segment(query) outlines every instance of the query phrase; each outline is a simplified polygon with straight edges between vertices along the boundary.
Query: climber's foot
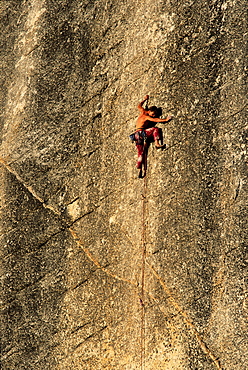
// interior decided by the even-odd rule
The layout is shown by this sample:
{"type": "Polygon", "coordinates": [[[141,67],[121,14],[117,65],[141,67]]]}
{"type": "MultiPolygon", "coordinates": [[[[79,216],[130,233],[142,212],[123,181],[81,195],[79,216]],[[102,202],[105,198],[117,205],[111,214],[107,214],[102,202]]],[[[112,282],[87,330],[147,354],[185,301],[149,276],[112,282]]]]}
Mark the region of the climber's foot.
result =
{"type": "Polygon", "coordinates": [[[156,149],[162,149],[162,150],[166,148],[166,144],[162,144],[164,145],[155,145],[156,149]]]}

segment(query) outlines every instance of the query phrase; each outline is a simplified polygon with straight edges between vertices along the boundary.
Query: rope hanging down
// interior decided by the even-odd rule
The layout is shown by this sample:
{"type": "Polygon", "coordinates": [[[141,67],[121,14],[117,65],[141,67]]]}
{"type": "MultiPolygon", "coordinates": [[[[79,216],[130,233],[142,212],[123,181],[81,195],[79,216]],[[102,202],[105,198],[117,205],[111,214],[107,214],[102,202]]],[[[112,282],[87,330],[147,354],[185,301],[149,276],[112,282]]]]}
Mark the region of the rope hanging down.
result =
{"type": "Polygon", "coordinates": [[[140,301],[141,305],[141,370],[145,370],[145,307],[144,298],[145,292],[144,288],[145,284],[145,270],[146,248],[146,218],[147,196],[147,185],[146,176],[144,179],[143,193],[142,196],[142,249],[142,257],[141,278],[141,297],[140,301]]]}

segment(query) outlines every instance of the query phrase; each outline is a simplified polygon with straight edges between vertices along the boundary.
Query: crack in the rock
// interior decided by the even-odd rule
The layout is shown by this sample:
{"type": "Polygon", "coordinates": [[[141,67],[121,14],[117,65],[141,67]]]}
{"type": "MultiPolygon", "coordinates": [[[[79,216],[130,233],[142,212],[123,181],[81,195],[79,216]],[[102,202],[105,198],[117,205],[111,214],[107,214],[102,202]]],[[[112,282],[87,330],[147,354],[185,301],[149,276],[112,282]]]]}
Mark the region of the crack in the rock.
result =
{"type": "Polygon", "coordinates": [[[206,344],[201,337],[199,333],[191,319],[190,319],[188,315],[183,309],[177,302],[173,295],[165,283],[160,276],[152,266],[146,261],[146,264],[150,269],[155,277],[156,277],[167,296],[167,300],[169,300],[174,308],[178,311],[183,318],[183,319],[186,325],[191,329],[195,336],[198,342],[200,347],[205,354],[209,356],[209,357],[213,362],[218,370],[223,370],[220,364],[219,359],[214,356],[214,355],[209,349],[206,344]]]}
{"type": "MultiPolygon", "coordinates": [[[[105,326],[98,330],[98,331],[93,333],[84,339],[84,342],[90,339],[96,335],[97,335],[103,331],[103,330],[107,329],[108,326],[106,324],[105,326]]],[[[78,348],[82,343],[76,346],[78,347],[75,348],[78,348]]]]}
{"type": "MultiPolygon", "coordinates": [[[[1,157],[0,159],[0,163],[2,163],[7,170],[13,175],[15,176],[15,177],[33,197],[41,203],[43,207],[50,210],[58,216],[63,216],[63,214],[56,209],[45,202],[35,191],[32,187],[26,184],[16,171],[11,168],[1,157]]],[[[90,214],[100,207],[100,203],[92,209],[88,211],[82,215],[72,222],[71,223],[66,219],[61,219],[62,222],[66,223],[66,226],[61,228],[59,231],[51,235],[45,242],[41,243],[38,247],[40,247],[44,245],[54,236],[67,229],[80,220],[86,216],[90,214]]],[[[102,200],[111,195],[111,193],[101,199],[102,200]]],[[[68,204],[70,204],[80,198],[78,196],[75,200],[70,203],[68,204]]]]}
{"type": "MultiPolygon", "coordinates": [[[[218,370],[222,370],[222,368],[219,361],[209,349],[201,337],[194,324],[188,315],[178,303],[162,279],[151,265],[146,261],[147,266],[150,268],[153,274],[158,280],[167,296],[167,300],[169,300],[178,313],[181,315],[185,323],[192,331],[197,340],[200,347],[207,356],[211,359],[218,370]]],[[[80,239],[74,230],[70,228],[69,230],[73,238],[81,249],[82,249],[90,260],[100,269],[109,276],[119,281],[125,282],[137,288],[137,283],[125,278],[119,276],[111,272],[100,264],[96,258],[90,253],[89,249],[84,247],[80,239]]],[[[155,302],[156,302],[159,309],[165,314],[165,313],[157,301],[157,299],[145,288],[144,290],[149,297],[155,302]]]]}
{"type": "MultiPolygon", "coordinates": [[[[245,104],[240,110],[236,111],[233,113],[227,116],[222,116],[216,117],[216,120],[221,120],[221,121],[225,120],[225,121],[230,119],[231,118],[235,117],[235,116],[244,111],[248,104],[245,104]]],[[[231,131],[236,126],[231,126],[233,127],[229,130],[223,133],[223,136],[227,133],[231,131]]]]}
{"type": "Polygon", "coordinates": [[[64,206],[67,207],[75,202],[81,198],[78,196],[71,201],[64,206]]]}
{"type": "MultiPolygon", "coordinates": [[[[152,267],[146,262],[148,266],[151,270],[154,276],[157,278],[168,297],[167,298],[182,317],[186,324],[193,332],[201,348],[205,354],[209,356],[215,365],[217,369],[222,370],[219,361],[212,353],[204,342],[197,330],[195,326],[191,320],[185,312],[176,301],[162,279],[157,273],[153,267],[152,267]]],[[[94,256],[90,253],[89,249],[85,248],[75,232],[71,227],[78,221],[89,214],[95,211],[96,208],[101,207],[98,205],[93,209],[86,213],[59,231],[55,233],[45,242],[40,245],[41,246],[45,244],[54,236],[58,234],[66,229],[70,232],[73,238],[80,247],[91,261],[100,269],[109,276],[119,281],[125,282],[132,285],[137,289],[137,282],[132,281],[128,279],[121,277],[109,271],[106,267],[102,266],[94,256]]],[[[57,215],[61,216],[63,215],[53,207],[46,204],[44,200],[36,193],[32,187],[27,185],[22,179],[17,172],[10,167],[1,157],[0,161],[9,172],[13,174],[16,178],[32,195],[36,199],[41,203],[44,208],[50,209],[53,213],[57,215]]],[[[44,278],[47,274],[38,279],[35,283],[30,284],[26,286],[15,294],[17,294],[24,289],[35,284],[44,278]]],[[[155,298],[146,288],[145,291],[150,298],[156,302],[158,301],[155,298]]],[[[109,196],[118,191],[116,190],[101,198],[101,201],[105,199],[109,196]]],[[[89,339],[97,333],[93,333],[93,334],[86,338],[84,341],[89,339]]],[[[82,345],[83,342],[80,342],[75,349],[82,345]]],[[[107,326],[99,330],[101,331],[104,330],[107,326]]]]}
{"type": "Polygon", "coordinates": [[[73,334],[77,332],[82,329],[88,325],[92,324],[90,323],[92,322],[87,322],[82,325],[78,326],[70,332],[72,333],[70,334],[73,334]]]}
{"type": "MultiPolygon", "coordinates": [[[[27,256],[32,254],[37,253],[37,251],[44,246],[54,237],[58,235],[64,231],[66,231],[70,225],[66,225],[68,226],[63,227],[54,233],[48,236],[48,238],[44,241],[36,246],[36,249],[25,253],[22,255],[20,256],[22,257],[27,256]]],[[[5,260],[11,257],[16,255],[14,253],[10,253],[6,255],[2,258],[5,260]]],[[[21,232],[22,232],[22,230],[18,230],[18,228],[16,228],[12,230],[15,230],[21,232]]],[[[7,234],[3,234],[4,237],[7,234]]]]}
{"type": "MultiPolygon", "coordinates": [[[[75,290],[83,285],[90,280],[88,279],[90,278],[87,278],[85,279],[80,282],[75,286],[74,286],[70,289],[75,290]]],[[[92,272],[94,272],[93,270],[92,272]]]]}
{"type": "Polygon", "coordinates": [[[110,276],[119,281],[122,281],[137,287],[137,283],[123,277],[119,277],[119,276],[113,273],[112,273],[105,267],[100,264],[97,259],[95,259],[93,255],[90,253],[89,249],[84,247],[83,244],[75,231],[71,228],[69,228],[69,230],[73,238],[76,242],[79,247],[83,250],[86,255],[94,264],[96,266],[105,273],[109,276],[110,276]]]}
{"type": "Polygon", "coordinates": [[[76,223],[85,217],[91,214],[92,213],[102,205],[94,205],[96,206],[92,209],[88,211],[82,215],[80,216],[72,222],[66,227],[68,229],[76,223]]]}
{"type": "MultiPolygon", "coordinates": [[[[69,353],[61,358],[59,362],[64,361],[66,359],[70,358],[76,350],[80,347],[86,342],[93,337],[99,334],[108,328],[107,324],[106,326],[105,324],[103,327],[91,334],[85,338],[84,339],[84,340],[80,342],[75,346],[68,351],[69,353]]],[[[90,324],[91,323],[86,323],[86,324],[80,327],[79,327],[78,331],[79,330],[88,324],[90,324]]],[[[75,333],[77,330],[76,328],[75,333]]],[[[72,334],[74,333],[73,331],[72,334]]]]}
{"type": "MultiPolygon", "coordinates": [[[[37,248],[38,250],[42,247],[46,245],[51,239],[63,232],[67,230],[68,228],[68,226],[64,226],[66,227],[63,227],[58,231],[50,235],[47,240],[46,240],[40,244],[38,244],[37,248]]],[[[29,253],[27,253],[27,255],[32,253],[36,253],[38,251],[36,250],[34,251],[33,251],[29,253]]]]}
{"type": "MultiPolygon", "coordinates": [[[[14,297],[10,298],[6,304],[0,306],[0,309],[3,310],[8,307],[14,302],[16,301],[18,295],[27,289],[36,285],[42,281],[42,280],[47,278],[48,277],[55,277],[55,278],[59,276],[61,272],[63,272],[62,270],[58,269],[57,271],[49,272],[46,273],[41,276],[33,282],[25,284],[24,285],[22,288],[14,292],[14,297]]],[[[64,288],[60,293],[60,295],[62,295],[68,291],[69,289],[64,288]]]]}
{"type": "Polygon", "coordinates": [[[45,202],[36,192],[32,187],[26,184],[18,173],[13,169],[12,169],[10,165],[6,163],[6,161],[2,158],[0,158],[0,163],[2,163],[7,170],[13,175],[14,175],[17,180],[23,185],[25,189],[27,189],[30,194],[37,200],[41,203],[43,207],[50,210],[57,215],[61,216],[61,212],[60,212],[50,205],[45,202]]]}
{"type": "Polygon", "coordinates": [[[236,201],[239,195],[241,188],[241,181],[239,178],[239,182],[238,185],[235,190],[234,202],[235,201],[236,201]]]}
{"type": "Polygon", "coordinates": [[[43,45],[40,44],[35,45],[30,51],[28,51],[25,55],[24,53],[24,57],[26,57],[30,55],[33,51],[41,47],[43,45]]]}

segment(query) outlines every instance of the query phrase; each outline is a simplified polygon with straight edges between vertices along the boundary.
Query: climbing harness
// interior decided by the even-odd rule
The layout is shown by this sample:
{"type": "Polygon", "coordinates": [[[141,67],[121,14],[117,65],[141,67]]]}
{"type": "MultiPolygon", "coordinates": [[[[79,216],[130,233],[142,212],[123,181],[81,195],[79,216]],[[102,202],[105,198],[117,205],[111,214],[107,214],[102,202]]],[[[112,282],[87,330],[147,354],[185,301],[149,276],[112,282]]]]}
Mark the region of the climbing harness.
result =
{"type": "Polygon", "coordinates": [[[131,141],[136,143],[136,145],[142,145],[145,141],[146,143],[147,137],[146,132],[143,130],[141,129],[136,131],[130,135],[129,136],[129,137],[131,141]]]}

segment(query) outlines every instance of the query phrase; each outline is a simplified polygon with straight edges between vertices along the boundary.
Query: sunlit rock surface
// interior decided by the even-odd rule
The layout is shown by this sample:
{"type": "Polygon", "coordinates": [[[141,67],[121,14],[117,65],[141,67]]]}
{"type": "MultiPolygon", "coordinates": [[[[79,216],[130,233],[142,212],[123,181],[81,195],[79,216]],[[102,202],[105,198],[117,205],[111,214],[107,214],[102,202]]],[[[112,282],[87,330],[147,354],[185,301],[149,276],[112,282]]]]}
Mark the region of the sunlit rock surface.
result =
{"type": "Polygon", "coordinates": [[[247,136],[246,117],[246,52],[247,30],[246,1],[203,1],[67,0],[2,0],[0,4],[1,24],[0,94],[1,114],[1,272],[2,286],[1,341],[1,365],[3,370],[39,369],[58,370],[147,369],[184,370],[247,369],[245,310],[245,252],[247,232],[246,193],[247,188],[246,155],[247,136]],[[167,149],[161,152],[151,146],[148,159],[148,172],[145,179],[137,179],[135,146],[127,138],[134,129],[138,104],[146,94],[150,94],[150,104],[163,107],[163,115],[172,114],[175,118],[166,125],[157,124],[162,128],[167,149]]]}

